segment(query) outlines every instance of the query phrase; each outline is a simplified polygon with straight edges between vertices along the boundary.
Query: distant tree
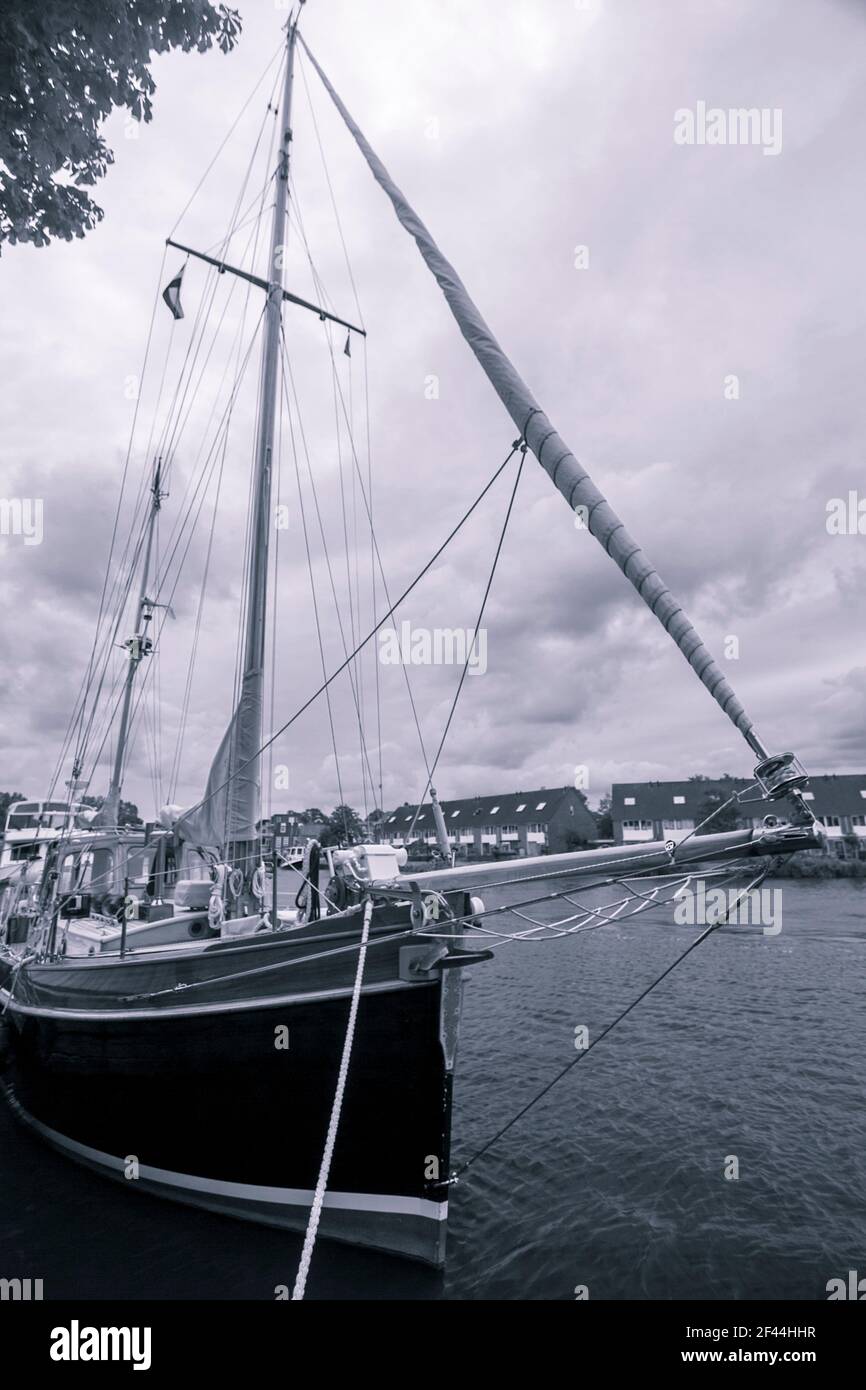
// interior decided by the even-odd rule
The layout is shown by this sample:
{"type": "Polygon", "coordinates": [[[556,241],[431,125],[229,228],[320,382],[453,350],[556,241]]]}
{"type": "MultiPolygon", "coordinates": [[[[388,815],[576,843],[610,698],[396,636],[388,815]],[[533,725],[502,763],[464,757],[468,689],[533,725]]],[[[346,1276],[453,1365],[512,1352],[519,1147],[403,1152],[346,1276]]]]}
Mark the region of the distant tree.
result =
{"type": "Polygon", "coordinates": [[[593,813],[595,818],[599,839],[609,839],[614,837],[613,825],[611,811],[611,797],[607,795],[601,798],[597,811],[593,813]]]}
{"type": "Polygon", "coordinates": [[[584,850],[589,848],[590,842],[586,837],[579,832],[574,830],[568,830],[564,832],[563,840],[566,850],[584,850]]]}
{"type": "Polygon", "coordinates": [[[327,815],[319,807],[310,807],[299,813],[299,818],[302,823],[327,823],[328,819],[327,815]]]}
{"type": "MultiPolygon", "coordinates": [[[[143,826],[144,823],[139,813],[138,806],[134,803],[120,799],[117,826],[124,826],[133,828],[143,826]]],[[[83,796],[79,799],[81,805],[98,811],[103,805],[105,797],[88,794],[83,796]]]]}
{"type": "Polygon", "coordinates": [[[722,792],[710,790],[705,795],[698,809],[697,820],[702,827],[696,834],[712,834],[741,828],[741,819],[737,801],[725,806],[727,799],[722,792]],[[710,818],[707,824],[701,824],[710,818]]]}
{"type": "Polygon", "coordinates": [[[342,805],[335,808],[330,817],[325,818],[325,828],[320,838],[322,844],[328,846],[339,844],[356,843],[361,842],[364,837],[363,825],[357,812],[349,806],[342,805]]]}
{"type": "Polygon", "coordinates": [[[8,3],[0,7],[0,240],[46,245],[52,237],[81,237],[103,217],[103,211],[84,190],[103,178],[115,157],[98,130],[114,107],[126,107],[136,121],[150,122],[155,84],[150,69],[152,56],[173,49],[207,51],[215,43],[225,54],[235,46],[242,25],[238,12],[206,0],[41,0],[34,4],[8,3]]]}
{"type": "Polygon", "coordinates": [[[367,819],[370,826],[379,825],[383,823],[385,819],[384,812],[378,808],[374,808],[370,813],[367,819]]]}
{"type": "Polygon", "coordinates": [[[25,794],[14,792],[0,792],[0,834],[2,834],[10,806],[18,801],[27,800],[25,794]]]}
{"type": "Polygon", "coordinates": [[[136,804],[122,799],[119,801],[118,826],[137,827],[143,826],[143,822],[136,804]]]}

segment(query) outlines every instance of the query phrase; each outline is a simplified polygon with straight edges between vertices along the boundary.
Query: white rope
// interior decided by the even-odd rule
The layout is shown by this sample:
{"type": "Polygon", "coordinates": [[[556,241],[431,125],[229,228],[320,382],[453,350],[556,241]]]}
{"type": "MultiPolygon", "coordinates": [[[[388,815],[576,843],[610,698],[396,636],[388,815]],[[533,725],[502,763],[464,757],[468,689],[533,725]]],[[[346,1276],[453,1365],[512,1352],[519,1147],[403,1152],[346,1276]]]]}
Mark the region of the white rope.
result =
{"type": "Polygon", "coordinates": [[[360,947],[356,974],[341,1062],[322,1161],[315,1191],[300,1262],[292,1297],[293,1301],[303,1299],[320,1220],[341,1113],[357,1018],[372,911],[372,900],[368,899],[365,905],[360,947]]]}

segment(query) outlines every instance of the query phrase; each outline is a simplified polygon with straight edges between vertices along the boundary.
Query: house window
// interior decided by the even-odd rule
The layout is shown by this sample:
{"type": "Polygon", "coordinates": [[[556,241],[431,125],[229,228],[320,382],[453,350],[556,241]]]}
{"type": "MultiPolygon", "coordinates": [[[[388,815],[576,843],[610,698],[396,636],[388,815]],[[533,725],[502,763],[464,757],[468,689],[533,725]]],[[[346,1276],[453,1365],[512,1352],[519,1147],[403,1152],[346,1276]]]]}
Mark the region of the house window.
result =
{"type": "Polygon", "coordinates": [[[678,796],[674,795],[673,798],[673,804],[678,805],[684,805],[686,800],[684,796],[678,796]]]}
{"type": "Polygon", "coordinates": [[[858,826],[866,826],[866,815],[858,814],[851,817],[852,824],[858,826]]]}
{"type": "Polygon", "coordinates": [[[518,829],[516,825],[504,825],[502,828],[502,832],[503,836],[508,835],[518,835],[518,829]]]}
{"type": "Polygon", "coordinates": [[[524,811],[526,808],[526,803],[522,803],[517,805],[516,810],[518,813],[524,811]]]}
{"type": "Polygon", "coordinates": [[[624,797],[624,805],[631,806],[635,806],[636,802],[634,797],[624,797]]]}
{"type": "Polygon", "coordinates": [[[840,823],[840,817],[831,815],[818,818],[826,828],[839,827],[840,823]]]}
{"type": "Polygon", "coordinates": [[[459,809],[454,811],[451,814],[451,818],[456,818],[460,813],[459,809]]]}
{"type": "Polygon", "coordinates": [[[490,808],[490,814],[497,814],[500,808],[498,804],[490,808]]]}
{"type": "Polygon", "coordinates": [[[804,800],[810,801],[814,801],[814,793],[810,791],[804,791],[802,794],[804,800]]]}
{"type": "Polygon", "coordinates": [[[388,823],[390,824],[395,822],[396,818],[397,817],[392,815],[389,819],[388,823]]]}
{"type": "Polygon", "coordinates": [[[535,807],[536,811],[543,810],[546,805],[546,801],[542,801],[537,803],[535,807]]]}

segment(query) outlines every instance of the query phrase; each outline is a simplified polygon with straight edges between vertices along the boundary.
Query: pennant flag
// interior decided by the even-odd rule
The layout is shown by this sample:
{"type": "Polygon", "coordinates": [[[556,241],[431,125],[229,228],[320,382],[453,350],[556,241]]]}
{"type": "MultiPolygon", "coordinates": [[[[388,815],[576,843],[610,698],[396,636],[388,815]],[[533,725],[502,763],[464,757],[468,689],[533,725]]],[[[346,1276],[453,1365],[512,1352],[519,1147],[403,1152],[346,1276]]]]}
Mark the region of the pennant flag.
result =
{"type": "Polygon", "coordinates": [[[344,348],[344,354],[349,357],[351,357],[351,342],[350,333],[347,332],[347,336],[346,341],[344,348]]]}
{"type": "Polygon", "coordinates": [[[180,292],[184,268],[183,265],[180,270],[163,292],[162,298],[170,309],[175,320],[182,319],[184,314],[180,301],[180,292]]]}

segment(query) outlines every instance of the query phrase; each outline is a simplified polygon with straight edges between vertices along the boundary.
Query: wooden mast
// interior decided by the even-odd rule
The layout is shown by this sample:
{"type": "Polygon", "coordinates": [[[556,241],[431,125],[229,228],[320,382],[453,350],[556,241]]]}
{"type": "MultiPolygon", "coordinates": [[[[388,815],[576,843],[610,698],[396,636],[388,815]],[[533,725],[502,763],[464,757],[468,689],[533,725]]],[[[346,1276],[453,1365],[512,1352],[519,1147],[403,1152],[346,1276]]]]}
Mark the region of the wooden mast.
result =
{"type": "MultiPolygon", "coordinates": [[[[262,744],[262,675],[265,663],[267,592],[275,427],[283,297],[283,278],[292,134],[291,123],[294,59],[299,9],[287,25],[286,68],[280,115],[280,134],[268,270],[267,298],[264,314],[264,339],[262,357],[260,402],[253,486],[253,506],[244,643],[244,678],[259,692],[249,716],[259,725],[252,735],[257,750],[262,744]]],[[[252,825],[252,839],[237,840],[228,847],[228,859],[243,872],[244,888],[233,911],[244,913],[257,910],[261,903],[251,889],[251,880],[260,860],[260,839],[252,825]]],[[[245,767],[245,775],[255,787],[261,788],[261,756],[257,753],[253,765],[245,767]]]]}
{"type": "Polygon", "coordinates": [[[149,513],[146,524],[135,634],[126,641],[128,660],[113,769],[108,793],[94,824],[114,827],[118,824],[120,797],[131,716],[132,695],[138,668],[141,662],[152,651],[152,640],[148,633],[154,605],[147,598],[150,564],[155,527],[164,494],[161,490],[161,458],[155,464],[149,513]]]}

